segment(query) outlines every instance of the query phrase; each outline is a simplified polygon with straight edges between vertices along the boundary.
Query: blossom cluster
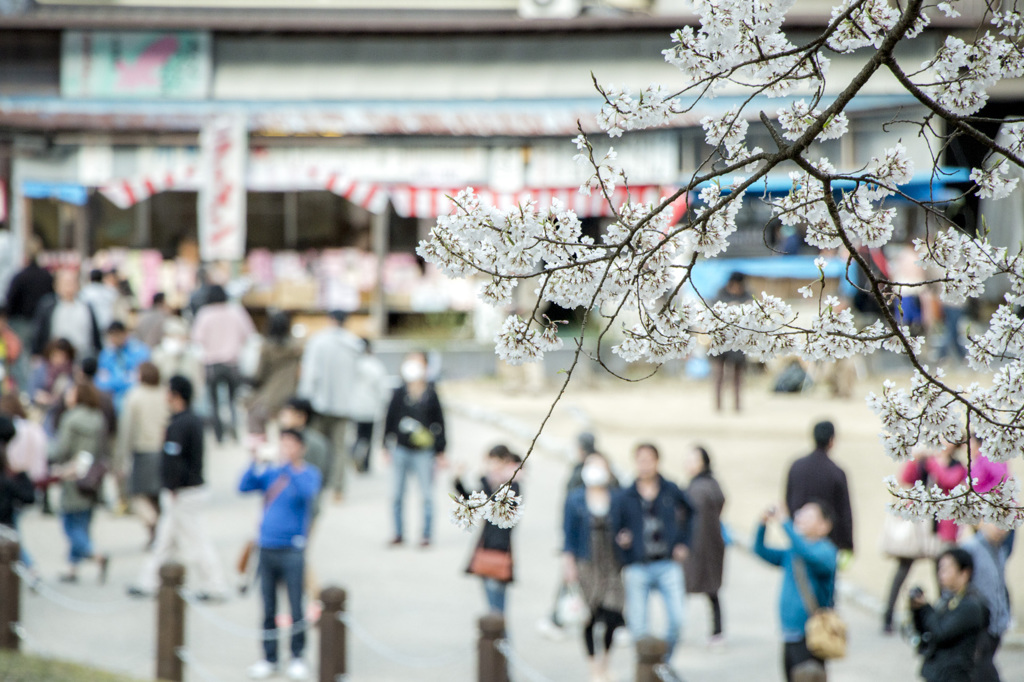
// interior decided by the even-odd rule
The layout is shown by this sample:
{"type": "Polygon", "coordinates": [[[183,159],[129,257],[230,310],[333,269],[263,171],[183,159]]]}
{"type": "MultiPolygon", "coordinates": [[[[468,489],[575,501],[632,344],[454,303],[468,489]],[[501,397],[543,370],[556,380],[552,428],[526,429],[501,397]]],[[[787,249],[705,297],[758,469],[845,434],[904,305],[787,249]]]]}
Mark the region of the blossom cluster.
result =
{"type": "Polygon", "coordinates": [[[1019,19],[1001,21],[997,20],[1011,36],[1004,33],[1002,37],[986,32],[971,44],[956,36],[948,36],[936,55],[921,66],[931,73],[930,79],[919,83],[923,90],[935,99],[938,104],[955,115],[970,115],[978,112],[988,101],[988,92],[999,80],[1024,76],[1024,43],[1019,35],[1014,35],[1019,19]]]}
{"type": "MultiPolygon", "coordinates": [[[[801,99],[794,102],[788,107],[781,108],[777,111],[778,121],[783,129],[783,137],[790,140],[797,140],[823,115],[819,109],[810,107],[805,100],[801,99]]],[[[849,122],[844,112],[838,112],[827,120],[815,139],[821,141],[840,138],[847,133],[849,122]]]]}
{"type": "Polygon", "coordinates": [[[723,159],[730,162],[746,160],[753,156],[760,154],[763,150],[759,147],[747,149],[745,140],[749,127],[749,122],[740,117],[739,107],[735,106],[720,116],[706,116],[701,120],[701,124],[705,131],[707,144],[717,149],[723,159]]]}
{"type": "Polygon", "coordinates": [[[920,480],[911,488],[903,488],[895,477],[888,477],[883,481],[894,499],[889,505],[890,511],[904,518],[913,519],[935,518],[952,520],[962,525],[974,525],[984,522],[992,523],[1003,528],[1014,528],[1024,524],[1024,507],[1020,506],[1020,485],[1016,478],[1008,478],[987,492],[979,492],[974,489],[976,480],[959,485],[947,493],[937,486],[925,486],[920,480]]]}
{"type": "Polygon", "coordinates": [[[985,282],[1000,270],[1000,261],[1005,262],[1007,251],[1004,247],[995,247],[984,237],[971,237],[953,227],[936,234],[932,240],[918,239],[914,241],[914,248],[920,256],[920,261],[927,266],[933,266],[945,274],[940,295],[943,301],[955,304],[964,302],[968,298],[978,297],[984,292],[985,282]]]}
{"type": "Polygon", "coordinates": [[[630,89],[609,87],[600,90],[606,102],[597,117],[598,125],[612,137],[620,136],[624,131],[654,127],[668,123],[672,117],[682,111],[682,104],[661,85],[650,85],[635,96],[630,89]]]}
{"type": "Polygon", "coordinates": [[[453,505],[450,516],[453,525],[467,531],[471,530],[478,522],[485,521],[501,528],[510,528],[515,526],[521,518],[523,507],[521,496],[512,489],[510,483],[505,483],[489,497],[483,491],[475,491],[469,497],[452,495],[453,505]]]}

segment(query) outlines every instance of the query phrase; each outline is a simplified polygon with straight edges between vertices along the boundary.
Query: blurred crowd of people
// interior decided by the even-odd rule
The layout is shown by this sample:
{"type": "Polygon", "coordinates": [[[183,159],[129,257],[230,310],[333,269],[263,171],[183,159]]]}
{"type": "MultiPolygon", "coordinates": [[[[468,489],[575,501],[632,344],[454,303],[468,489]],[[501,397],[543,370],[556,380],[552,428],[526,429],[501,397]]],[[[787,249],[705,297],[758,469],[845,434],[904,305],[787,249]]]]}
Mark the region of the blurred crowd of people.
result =
{"type": "MultiPolygon", "coordinates": [[[[593,435],[586,433],[579,438],[580,458],[570,478],[564,513],[564,570],[554,610],[537,625],[545,634],[561,636],[566,625],[581,624],[593,682],[610,680],[608,658],[615,632],[624,624],[635,641],[651,635],[648,601],[652,592],[660,593],[667,629],[653,634],[667,643],[662,680],[677,674],[668,665],[683,628],[685,594],[704,595],[712,611],[707,646],[722,647],[726,641],[720,597],[729,534],[721,519],[726,497],[713,472],[711,456],[705,447],[695,446],[685,459],[685,487],[678,486],[661,471],[658,447],[648,443],[637,445],[633,454],[635,476],[631,484],[621,486],[606,457],[598,452],[593,435]]],[[[881,547],[898,563],[881,629],[886,636],[900,628],[922,656],[921,676],[928,681],[992,682],[1001,679],[994,659],[1012,619],[1004,569],[1013,547],[1013,533],[986,522],[967,530],[950,521],[913,521],[890,516],[881,547]],[[938,589],[937,600],[930,604],[919,585],[899,600],[912,563],[920,559],[932,563],[938,589]]],[[[831,458],[837,431],[830,421],[813,425],[813,452],[794,461],[788,470],[783,501],[763,513],[751,548],[758,557],[783,570],[778,606],[783,678],[789,682],[826,680],[828,661],[845,648],[844,635],[832,633],[833,651],[817,636],[822,610],[834,613],[837,574],[854,556],[854,517],[846,474],[831,458]],[[776,521],[785,543],[774,546],[765,532],[776,521]]],[[[920,451],[901,471],[900,480],[909,487],[919,480],[950,491],[969,475],[954,445],[939,452],[920,451]]],[[[969,445],[971,472],[977,491],[987,491],[1010,475],[1005,464],[992,462],[979,453],[980,443],[974,438],[969,445]]],[[[490,604],[501,611],[504,601],[490,604]]]]}
{"type": "MultiPolygon", "coordinates": [[[[435,385],[437,370],[424,352],[406,354],[395,386],[368,342],[348,330],[346,312],[332,311],[322,327],[300,340],[287,313],[269,314],[262,336],[249,313],[216,282],[202,280],[184,310],[174,310],[160,293],[140,312],[115,272],[46,271],[33,257],[11,282],[0,324],[3,381],[0,396],[0,524],[16,531],[20,510],[36,501],[59,518],[69,547],[62,582],[77,583],[83,564],[93,563],[98,580],[106,580],[110,557],[94,544],[90,527],[100,504],[135,514],[148,531],[148,555],[128,594],[148,598],[157,591],[159,567],[175,555],[191,559],[190,586],[197,600],[225,600],[230,583],[204,523],[209,494],[205,473],[206,429],[217,442],[236,440],[252,457],[237,489],[263,495],[263,511],[258,537],[240,561],[240,570],[255,564],[266,630],[277,627],[277,586],[286,587],[292,623],[300,627],[311,615],[306,596],[317,591],[304,557],[325,493],[342,502],[353,474],[369,470],[373,451],[381,451],[392,475],[393,546],[412,539],[404,510],[408,480],[415,480],[421,495],[414,543],[427,549],[433,538],[433,489],[438,469],[447,466],[445,413],[435,385]]],[[[682,487],[663,471],[657,445],[643,442],[633,450],[634,477],[622,483],[591,433],[579,436],[579,457],[566,488],[562,572],[552,615],[541,624],[547,633],[578,624],[593,682],[607,682],[613,639],[623,626],[636,641],[653,634],[666,642],[664,677],[683,629],[686,594],[703,595],[711,612],[708,646],[723,646],[726,637],[721,597],[728,534],[721,518],[726,499],[707,449],[697,446],[687,455],[682,487]],[[661,633],[652,631],[649,603],[652,592],[661,596],[668,627],[661,633]]],[[[898,560],[882,628],[888,634],[897,628],[901,590],[915,560],[935,561],[941,595],[933,606],[915,589],[906,622],[918,632],[926,680],[999,680],[993,659],[1011,619],[1003,572],[1014,536],[983,524],[972,536],[951,522],[892,522],[887,552],[898,560]]],[[[813,426],[814,452],[795,461],[788,473],[784,503],[764,513],[753,546],[758,557],[783,570],[779,609],[785,679],[824,679],[828,656],[807,643],[807,626],[818,610],[834,605],[836,575],[854,551],[854,520],[845,473],[830,457],[836,434],[830,421],[813,426]],[[777,520],[787,544],[773,547],[764,531],[777,520]]],[[[485,521],[466,572],[481,578],[488,610],[503,614],[514,573],[512,529],[485,521]]],[[[518,496],[522,456],[499,444],[486,451],[481,479],[469,483],[462,466],[453,470],[456,493],[518,496]]],[[[969,475],[953,444],[943,452],[922,452],[899,473],[906,486],[921,481],[950,491],[969,475]]],[[[1005,466],[983,458],[976,440],[968,444],[975,489],[984,492],[1009,475],[1005,466]]],[[[249,677],[263,679],[283,672],[276,638],[268,637],[249,677]]],[[[716,405],[720,410],[725,366],[731,367],[735,408],[739,410],[743,357],[724,357],[716,367],[716,405]]],[[[307,679],[304,627],[292,629],[287,677],[307,679]]],[[[29,537],[22,539],[23,561],[39,580],[29,537]]],[[[734,277],[722,297],[745,297],[743,277],[734,277]]]]}
{"type": "MultiPolygon", "coordinates": [[[[239,482],[240,492],[263,491],[264,503],[256,564],[269,627],[276,621],[276,583],[286,584],[295,621],[304,618],[302,585],[310,584],[303,556],[324,489],[342,501],[350,471],[367,471],[371,452],[384,444],[395,461],[396,539],[401,539],[401,510],[406,474],[430,470],[445,448],[443,417],[422,353],[411,354],[402,367],[403,387],[393,393],[386,370],[365,340],[346,330],[346,313],[336,311],[302,343],[287,313],[270,313],[263,336],[244,307],[230,300],[224,286],[203,278],[184,310],[173,310],[160,292],[138,313],[131,292],[115,272],[63,268],[51,273],[30,252],[27,265],[12,278],[0,320],[0,449],[3,486],[0,490],[0,525],[17,532],[20,511],[38,500],[46,513],[58,516],[68,543],[67,565],[58,578],[69,585],[79,581],[82,566],[93,562],[99,582],[105,582],[111,557],[93,542],[92,525],[96,510],[105,504],[119,514],[134,513],[148,531],[147,558],[128,594],[150,598],[158,587],[160,567],[173,557],[189,558],[195,565],[190,584],[196,599],[218,602],[229,595],[229,581],[204,523],[209,493],[205,473],[206,427],[217,441],[236,440],[252,455],[252,465],[239,482]]],[[[292,637],[292,659],[285,672],[291,679],[306,679],[310,673],[303,657],[304,637],[292,637]]],[[[267,639],[263,659],[249,671],[255,679],[278,673],[277,649],[267,639]]],[[[22,559],[36,582],[43,576],[31,557],[33,537],[21,537],[22,559]]],[[[423,545],[430,542],[430,495],[426,495],[423,545]]]]}

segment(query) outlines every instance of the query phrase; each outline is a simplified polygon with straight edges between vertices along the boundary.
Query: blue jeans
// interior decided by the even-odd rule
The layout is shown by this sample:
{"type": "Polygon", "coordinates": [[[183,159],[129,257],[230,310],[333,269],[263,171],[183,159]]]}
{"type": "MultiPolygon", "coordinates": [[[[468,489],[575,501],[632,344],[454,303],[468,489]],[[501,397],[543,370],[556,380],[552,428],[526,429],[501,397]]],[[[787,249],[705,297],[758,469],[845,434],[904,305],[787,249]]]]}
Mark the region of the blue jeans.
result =
{"type": "Polygon", "coordinates": [[[393,454],[394,481],[393,494],[395,538],[403,538],[403,508],[406,479],[410,472],[417,479],[423,503],[423,540],[430,540],[432,523],[432,484],[435,462],[434,452],[427,450],[414,450],[400,446],[395,446],[393,454]]]}
{"type": "MultiPolygon", "coordinates": [[[[303,598],[304,556],[301,550],[289,548],[277,549],[261,549],[259,560],[260,584],[264,607],[263,629],[268,630],[276,629],[277,599],[277,586],[282,581],[285,585],[291,609],[293,628],[291,639],[291,651],[293,658],[301,658],[305,645],[303,598]]],[[[263,640],[265,658],[268,662],[276,663],[278,659],[278,638],[268,637],[263,640]]]]}
{"type": "Polygon", "coordinates": [[[236,393],[241,384],[241,380],[236,363],[216,363],[206,366],[206,381],[210,404],[210,413],[217,442],[221,444],[224,434],[224,427],[221,417],[221,386],[226,387],[228,404],[230,416],[230,434],[233,438],[237,437],[237,424],[236,393]]]}
{"type": "Polygon", "coordinates": [[[666,559],[645,563],[636,563],[624,566],[623,575],[625,594],[625,613],[627,625],[635,641],[650,636],[648,606],[648,600],[651,592],[655,590],[660,592],[664,603],[668,622],[668,630],[665,636],[668,647],[666,662],[670,659],[683,627],[685,611],[685,596],[682,566],[674,560],[666,559]]]}
{"type": "Polygon", "coordinates": [[[945,322],[945,333],[938,350],[938,358],[942,359],[948,356],[955,356],[960,360],[964,360],[968,355],[960,336],[959,326],[964,313],[963,308],[959,306],[943,305],[942,310],[945,322]]]}
{"type": "Polygon", "coordinates": [[[489,609],[491,613],[504,615],[505,611],[506,595],[506,591],[508,583],[491,578],[483,578],[483,585],[489,609]]]}
{"type": "Polygon", "coordinates": [[[83,560],[94,557],[90,534],[90,528],[92,517],[92,509],[86,511],[66,513],[62,514],[63,529],[70,543],[69,560],[70,564],[76,564],[83,560]]]}
{"type": "Polygon", "coordinates": [[[20,557],[21,562],[28,568],[32,568],[34,563],[32,558],[25,546],[24,537],[20,535],[19,528],[19,519],[23,510],[19,510],[15,511],[13,521],[13,530],[19,533],[20,557]]]}

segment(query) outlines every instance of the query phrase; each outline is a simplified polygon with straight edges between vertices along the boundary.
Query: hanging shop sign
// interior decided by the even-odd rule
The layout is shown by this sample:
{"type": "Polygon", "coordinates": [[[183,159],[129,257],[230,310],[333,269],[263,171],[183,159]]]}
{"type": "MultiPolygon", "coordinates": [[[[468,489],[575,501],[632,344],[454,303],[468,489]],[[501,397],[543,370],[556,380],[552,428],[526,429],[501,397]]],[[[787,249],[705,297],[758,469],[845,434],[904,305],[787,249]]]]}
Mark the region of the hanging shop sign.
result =
{"type": "Polygon", "coordinates": [[[211,75],[211,40],[209,32],[134,32],[66,31],[62,34],[61,57],[61,96],[67,98],[126,98],[203,99],[209,94],[211,75]]]}
{"type": "Polygon", "coordinates": [[[245,255],[246,232],[246,168],[248,145],[246,121],[244,116],[229,115],[213,119],[205,125],[200,134],[200,182],[198,194],[198,224],[200,256],[203,261],[224,260],[241,260],[245,255]]]}

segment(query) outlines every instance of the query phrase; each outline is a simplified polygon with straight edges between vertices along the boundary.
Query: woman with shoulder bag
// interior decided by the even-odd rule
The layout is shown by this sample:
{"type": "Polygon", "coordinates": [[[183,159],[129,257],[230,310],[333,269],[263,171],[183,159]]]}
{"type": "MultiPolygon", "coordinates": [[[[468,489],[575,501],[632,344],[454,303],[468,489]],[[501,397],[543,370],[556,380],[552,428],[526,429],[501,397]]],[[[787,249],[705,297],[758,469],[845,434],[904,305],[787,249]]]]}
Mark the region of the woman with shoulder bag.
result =
{"type": "Polygon", "coordinates": [[[584,459],[581,475],[584,487],[573,490],[566,500],[564,519],[564,543],[565,583],[570,586],[578,584],[589,613],[583,632],[593,682],[609,682],[609,658],[615,630],[624,624],[623,612],[625,599],[620,565],[615,555],[613,535],[608,520],[613,490],[618,488],[618,483],[612,474],[606,458],[601,453],[592,453],[584,459]],[[603,651],[598,656],[594,634],[595,626],[599,623],[604,624],[603,651]]]}
{"type": "MultiPolygon", "coordinates": [[[[503,615],[505,611],[507,586],[513,581],[513,558],[511,540],[512,528],[502,528],[485,519],[483,527],[466,572],[481,577],[490,613],[503,615]]],[[[487,472],[481,479],[481,491],[488,497],[505,484],[523,460],[503,445],[495,445],[487,454],[487,472]]],[[[460,478],[456,477],[454,484],[457,493],[466,499],[473,493],[464,486],[460,478]]],[[[520,489],[517,481],[510,485],[511,492],[518,496],[520,489]]]]}
{"type": "Polygon", "coordinates": [[[59,577],[62,582],[77,582],[77,567],[82,560],[91,559],[97,561],[100,583],[105,582],[108,564],[108,555],[94,553],[90,533],[93,511],[100,499],[103,478],[107,469],[107,425],[101,409],[98,391],[90,382],[80,381],[67,391],[65,398],[67,410],[62,416],[55,440],[51,444],[49,458],[55,473],[61,480],[61,514],[64,530],[70,545],[68,572],[59,577]]]}

